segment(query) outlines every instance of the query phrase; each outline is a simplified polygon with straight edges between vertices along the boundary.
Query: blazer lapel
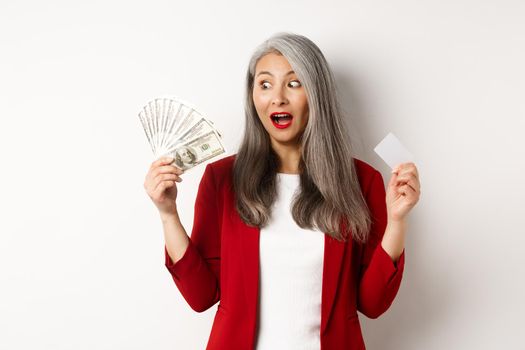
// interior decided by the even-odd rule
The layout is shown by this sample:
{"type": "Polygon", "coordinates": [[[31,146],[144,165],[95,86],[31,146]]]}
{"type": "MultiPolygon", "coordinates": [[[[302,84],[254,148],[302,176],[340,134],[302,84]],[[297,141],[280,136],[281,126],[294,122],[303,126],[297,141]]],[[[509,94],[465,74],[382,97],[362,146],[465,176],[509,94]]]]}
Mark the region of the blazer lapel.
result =
{"type": "Polygon", "coordinates": [[[243,282],[247,303],[251,310],[246,310],[252,318],[256,318],[257,314],[259,283],[259,244],[260,230],[258,227],[254,227],[241,223],[243,230],[239,230],[240,234],[241,260],[240,262],[242,270],[244,284],[243,282]]]}
{"type": "Polygon", "coordinates": [[[321,333],[323,333],[328,323],[333,306],[338,285],[340,273],[346,245],[345,243],[337,240],[326,234],[325,235],[324,258],[322,285],[322,299],[321,322],[321,333]]]}

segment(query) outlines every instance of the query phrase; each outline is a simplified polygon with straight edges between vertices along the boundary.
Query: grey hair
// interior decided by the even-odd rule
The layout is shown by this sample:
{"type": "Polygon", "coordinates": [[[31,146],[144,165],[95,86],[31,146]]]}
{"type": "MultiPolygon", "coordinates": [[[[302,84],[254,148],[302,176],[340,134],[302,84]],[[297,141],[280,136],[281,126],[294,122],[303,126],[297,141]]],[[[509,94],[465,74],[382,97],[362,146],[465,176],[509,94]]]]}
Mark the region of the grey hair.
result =
{"type": "Polygon", "coordinates": [[[258,116],[253,100],[252,94],[256,64],[265,54],[276,53],[285,57],[298,77],[306,92],[309,110],[309,118],[305,130],[301,136],[300,189],[293,198],[291,215],[300,228],[319,230],[341,241],[346,241],[349,229],[354,240],[362,243],[367,241],[371,224],[371,216],[361,190],[352,155],[353,149],[338,99],[338,94],[333,74],[322,52],[310,39],[300,35],[289,33],[276,33],[257,47],[250,60],[246,76],[245,105],[245,134],[235,158],[233,173],[233,183],[235,194],[236,208],[242,220],[248,225],[264,227],[270,219],[272,205],[277,197],[276,176],[279,165],[279,158],[272,148],[269,136],[258,116]]]}

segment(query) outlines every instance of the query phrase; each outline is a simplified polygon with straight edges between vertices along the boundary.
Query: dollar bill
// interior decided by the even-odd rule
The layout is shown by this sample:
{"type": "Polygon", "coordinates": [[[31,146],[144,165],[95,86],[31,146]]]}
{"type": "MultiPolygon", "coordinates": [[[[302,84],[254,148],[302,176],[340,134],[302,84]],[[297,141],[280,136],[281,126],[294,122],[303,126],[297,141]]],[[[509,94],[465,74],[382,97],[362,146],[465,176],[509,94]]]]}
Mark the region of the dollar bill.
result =
{"type": "Polygon", "coordinates": [[[186,170],[190,169],[209,159],[210,159],[225,152],[225,149],[217,133],[213,131],[201,136],[181,145],[170,152],[166,155],[174,158],[173,164],[181,169],[186,170]]]}
{"type": "Polygon", "coordinates": [[[156,159],[166,155],[171,155],[176,159],[175,164],[183,168],[188,169],[220,154],[226,151],[221,140],[222,136],[211,121],[189,104],[174,98],[155,98],[147,103],[140,112],[138,116],[149,144],[156,159]]]}
{"type": "MultiPolygon", "coordinates": [[[[206,118],[201,118],[197,123],[178,138],[174,140],[171,144],[165,145],[168,152],[179,146],[182,143],[188,142],[192,140],[196,139],[213,131],[217,132],[209,122],[206,118]]],[[[220,133],[219,136],[220,138],[220,133]]]]}

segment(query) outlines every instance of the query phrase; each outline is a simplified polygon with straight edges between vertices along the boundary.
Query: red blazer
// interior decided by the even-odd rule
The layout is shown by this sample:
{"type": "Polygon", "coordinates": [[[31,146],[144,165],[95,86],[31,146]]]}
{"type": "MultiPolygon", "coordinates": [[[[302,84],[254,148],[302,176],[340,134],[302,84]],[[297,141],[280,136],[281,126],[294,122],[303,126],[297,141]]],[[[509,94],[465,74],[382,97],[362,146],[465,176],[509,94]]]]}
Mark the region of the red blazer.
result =
{"type": "MultiPolygon", "coordinates": [[[[207,165],[199,186],[195,206],[193,227],[189,245],[182,258],[174,264],[164,246],[165,264],[181,294],[194,311],[203,312],[219,301],[206,350],[253,350],[257,334],[259,275],[259,228],[246,225],[235,210],[234,195],[232,184],[232,171],[235,154],[207,165]]],[[[320,350],[351,349],[365,349],[357,311],[370,318],[376,318],[387,310],[396,296],[402,277],[404,265],[404,250],[396,265],[380,244],[387,222],[385,189],[381,174],[367,163],[354,158],[360,185],[372,214],[373,222],[369,241],[363,245],[349,239],[346,243],[338,241],[325,234],[320,335],[320,350]]]]}

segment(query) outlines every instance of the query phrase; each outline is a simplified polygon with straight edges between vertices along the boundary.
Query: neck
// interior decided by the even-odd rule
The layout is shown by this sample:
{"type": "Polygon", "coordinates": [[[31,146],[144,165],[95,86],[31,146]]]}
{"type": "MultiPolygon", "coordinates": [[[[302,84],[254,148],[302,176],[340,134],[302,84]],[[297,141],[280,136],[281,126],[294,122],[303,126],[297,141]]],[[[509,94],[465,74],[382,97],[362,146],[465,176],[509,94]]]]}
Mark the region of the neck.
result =
{"type": "Polygon", "coordinates": [[[295,174],[299,174],[299,165],[301,157],[301,148],[300,144],[284,144],[272,142],[272,147],[275,152],[278,156],[280,165],[277,171],[281,173],[295,174]]]}

